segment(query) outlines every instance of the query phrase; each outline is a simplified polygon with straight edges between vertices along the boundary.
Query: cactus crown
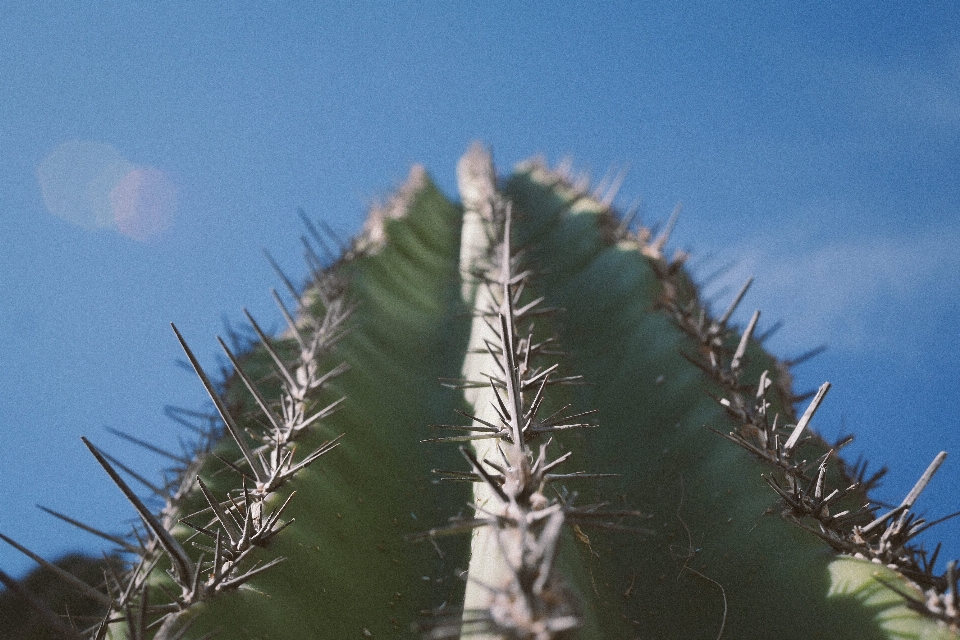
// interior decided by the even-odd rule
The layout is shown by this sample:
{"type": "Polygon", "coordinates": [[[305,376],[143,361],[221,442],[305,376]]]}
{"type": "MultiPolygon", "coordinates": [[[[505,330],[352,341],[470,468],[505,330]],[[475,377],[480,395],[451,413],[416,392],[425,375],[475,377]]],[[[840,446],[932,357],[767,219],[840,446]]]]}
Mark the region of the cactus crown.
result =
{"type": "Polygon", "coordinates": [[[461,204],[449,203],[418,167],[393,199],[372,212],[362,234],[335,256],[327,235],[305,217],[311,284],[301,291],[280,273],[297,305],[293,311],[274,293],[288,329],[271,338],[248,312],[254,344],[239,350],[219,341],[235,371],[218,385],[205,373],[179,331],[173,330],[214,404],[195,455],[179,464],[176,483],[155,489],[166,502],[158,514],[151,511],[124,478],[144,479],[85,439],[84,443],[134,507],[143,524],[128,536],[114,536],[51,510],[54,515],[103,537],[120,550],[93,579],[44,560],[0,533],[81,597],[66,618],[1,572],[10,593],[29,601],[55,636],[73,638],[188,638],[383,637],[416,633],[431,638],[551,639],[652,636],[955,638],[960,622],[955,561],[941,574],[915,539],[929,524],[912,512],[915,501],[946,456],[940,453],[899,507],[881,511],[867,499],[875,479],[844,463],[838,452],[848,441],[828,444],[809,427],[830,386],[820,386],[798,419],[788,370],[763,351],[757,338],[758,311],[741,332],[729,323],[750,282],[719,317],[712,317],[683,266],[684,255],[664,255],[675,214],[659,236],[612,208],[615,185],[592,192],[567,171],[528,161],[506,182],[498,181],[489,152],[475,145],[457,167],[461,204]],[[776,497],[782,519],[764,516],[776,497]]]}

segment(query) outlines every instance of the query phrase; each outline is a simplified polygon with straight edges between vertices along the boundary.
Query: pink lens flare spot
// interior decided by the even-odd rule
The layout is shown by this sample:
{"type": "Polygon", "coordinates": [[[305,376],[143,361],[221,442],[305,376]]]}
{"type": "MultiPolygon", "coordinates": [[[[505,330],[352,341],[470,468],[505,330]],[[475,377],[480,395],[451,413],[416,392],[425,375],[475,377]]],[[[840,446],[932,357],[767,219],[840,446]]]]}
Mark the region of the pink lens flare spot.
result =
{"type": "Polygon", "coordinates": [[[135,240],[143,242],[155,238],[172,225],[177,203],[177,188],[162,170],[146,167],[130,170],[112,189],[109,197],[116,227],[123,234],[135,240]]]}

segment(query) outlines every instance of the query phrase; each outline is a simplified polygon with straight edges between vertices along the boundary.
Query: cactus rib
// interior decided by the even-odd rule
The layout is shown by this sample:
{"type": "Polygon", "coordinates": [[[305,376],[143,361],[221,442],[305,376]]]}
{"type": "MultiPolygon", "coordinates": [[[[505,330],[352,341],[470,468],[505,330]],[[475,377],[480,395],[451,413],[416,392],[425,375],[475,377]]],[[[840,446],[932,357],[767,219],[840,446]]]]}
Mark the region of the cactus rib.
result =
{"type": "MultiPolygon", "coordinates": [[[[946,451],[938,454],[899,506],[877,517],[867,498],[867,488],[863,482],[848,475],[842,465],[833,475],[839,486],[831,489],[827,484],[828,462],[850,439],[832,447],[809,463],[798,455],[797,447],[805,430],[830,388],[830,382],[823,383],[783,443],[775,419],[770,422],[768,393],[771,383],[768,370],[762,373],[752,402],[743,394],[740,380],[743,373],[742,359],[759,314],[754,314],[732,358],[724,348],[729,333],[725,324],[744,293],[742,289],[727,312],[715,323],[707,323],[695,305],[679,306],[675,299],[664,302],[681,328],[701,345],[701,357],[695,362],[724,389],[725,396],[717,400],[739,425],[734,431],[720,434],[778,471],[781,478],[765,475],[764,479],[783,501],[785,519],[822,539],[837,552],[881,564],[896,571],[900,577],[883,579],[884,584],[904,597],[907,606],[954,629],[960,628],[960,610],[955,606],[956,583],[950,563],[943,575],[936,575],[923,549],[912,544],[912,540],[930,525],[910,511],[919,496],[945,459],[946,451]],[[811,527],[804,518],[814,519],[818,526],[811,527]],[[924,594],[923,599],[915,595],[918,590],[924,594]],[[808,472],[816,468],[815,476],[808,472]]],[[[823,449],[826,444],[814,433],[808,439],[823,449]]],[[[670,269],[660,268],[658,274],[670,274],[670,269]]],[[[665,291],[676,291],[675,287],[665,287],[665,291]]]]}

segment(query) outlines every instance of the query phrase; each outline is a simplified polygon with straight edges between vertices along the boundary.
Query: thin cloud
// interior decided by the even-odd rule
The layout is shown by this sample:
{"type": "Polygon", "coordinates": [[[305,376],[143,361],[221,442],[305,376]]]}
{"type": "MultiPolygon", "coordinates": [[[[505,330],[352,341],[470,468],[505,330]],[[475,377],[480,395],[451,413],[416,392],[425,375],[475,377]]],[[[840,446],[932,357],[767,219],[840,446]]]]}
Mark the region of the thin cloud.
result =
{"type": "Polygon", "coordinates": [[[830,79],[838,95],[864,121],[880,121],[905,127],[926,135],[953,135],[960,131],[960,47],[934,62],[920,65],[901,60],[894,64],[883,65],[871,60],[841,60],[823,61],[824,77],[830,79]]]}
{"type": "Polygon", "coordinates": [[[858,351],[881,349],[900,352],[913,350],[917,345],[902,337],[906,333],[914,334],[930,315],[943,311],[960,297],[960,227],[927,231],[910,237],[845,238],[819,247],[807,246],[779,252],[764,248],[777,246],[775,242],[758,240],[733,252],[739,259],[728,271],[705,289],[707,295],[734,290],[751,274],[757,277],[740,315],[759,307],[768,325],[778,320],[784,323],[774,342],[787,351],[796,353],[821,344],[828,344],[831,349],[858,351]]]}

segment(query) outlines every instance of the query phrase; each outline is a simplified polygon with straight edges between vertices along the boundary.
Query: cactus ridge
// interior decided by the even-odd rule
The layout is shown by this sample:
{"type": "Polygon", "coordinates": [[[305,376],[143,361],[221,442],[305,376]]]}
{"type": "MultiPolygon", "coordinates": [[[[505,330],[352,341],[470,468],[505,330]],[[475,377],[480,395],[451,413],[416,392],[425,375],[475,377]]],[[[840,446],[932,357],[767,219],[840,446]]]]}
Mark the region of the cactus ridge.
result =
{"type": "MultiPolygon", "coordinates": [[[[725,433],[709,428],[745,450],[776,473],[761,476],[782,501],[782,518],[825,541],[835,552],[884,566],[895,573],[876,577],[879,583],[902,597],[907,607],[923,616],[942,622],[954,632],[960,630],[960,594],[956,560],[948,562],[942,574],[934,572],[939,545],[932,555],[914,541],[919,534],[957,513],[929,522],[912,511],[914,503],[946,458],[946,452],[939,452],[901,504],[879,515],[867,495],[883,471],[868,479],[864,477],[865,466],[850,468],[837,453],[854,439],[851,435],[832,445],[807,427],[832,385],[823,382],[798,420],[792,405],[800,399],[792,395],[787,364],[776,363],[778,376],[764,369],[755,384],[746,383],[749,350],[761,311],[755,311],[739,337],[728,323],[753,281],[750,277],[724,312],[715,320],[692,291],[682,267],[686,256],[680,252],[670,260],[662,252],[676,219],[676,209],[661,236],[654,238],[649,228],[630,233],[626,216],[618,223],[614,213],[598,216],[610,243],[633,242],[648,259],[663,289],[658,304],[697,346],[695,354],[680,354],[708,375],[722,392],[714,397],[734,421],[735,430],[725,433]],[[771,392],[779,396],[777,400],[770,399],[771,392]]],[[[533,162],[534,170],[552,174],[556,184],[576,194],[572,199],[598,197],[598,192],[589,193],[585,182],[572,179],[568,171],[551,171],[543,163],[533,162]]]]}
{"type": "Polygon", "coordinates": [[[101,564],[102,580],[83,580],[1,535],[93,605],[64,619],[0,571],[0,581],[40,610],[56,637],[171,640],[210,637],[219,631],[229,638],[388,637],[414,632],[426,637],[534,640],[637,637],[761,637],[956,638],[960,627],[956,561],[941,574],[915,537],[931,525],[913,511],[917,498],[946,457],[940,453],[899,507],[880,511],[867,497],[876,480],[838,455],[849,440],[828,444],[810,426],[830,386],[822,385],[798,418],[788,368],[761,350],[756,311],[742,332],[729,323],[751,284],[749,280],[718,318],[700,300],[681,253],[664,255],[679,207],[658,234],[612,207],[621,176],[612,175],[592,191],[588,180],[534,159],[500,183],[488,151],[475,145],[458,165],[459,206],[440,195],[420,166],[387,204],[373,209],[361,235],[347,246],[306,216],[303,243],[312,283],[302,291],[277,269],[297,307],[291,310],[273,293],[288,327],[282,337],[270,337],[246,310],[255,345],[221,345],[232,368],[217,385],[173,328],[217,413],[174,411],[171,417],[200,432],[193,455],[176,457],[175,480],[156,487],[84,438],[85,445],[134,507],[142,523],[129,537],[116,537],[50,509],[51,514],[112,542],[127,561],[101,564]],[[149,509],[124,478],[131,477],[165,500],[158,513],[149,509]],[[782,518],[762,517],[774,497],[782,518]],[[437,378],[447,379],[446,390],[431,390],[437,378]],[[565,471],[569,461],[590,471],[565,471]],[[469,424],[447,424],[455,413],[469,424]]]}
{"type": "MultiPolygon", "coordinates": [[[[792,395],[788,363],[774,363],[775,371],[747,372],[750,350],[756,353],[757,339],[753,336],[761,311],[754,312],[740,337],[728,323],[754,279],[748,279],[724,312],[716,320],[699,300],[682,267],[686,256],[680,252],[670,260],[662,252],[676,219],[677,208],[660,237],[643,227],[631,233],[627,215],[619,219],[612,210],[598,216],[608,243],[632,243],[647,257],[662,287],[658,304],[696,345],[696,352],[681,354],[710,377],[721,391],[714,398],[733,420],[735,429],[726,433],[710,429],[748,452],[774,471],[761,477],[782,500],[782,518],[825,541],[835,552],[871,561],[895,572],[876,577],[881,584],[903,597],[906,606],[924,617],[940,621],[956,633],[960,628],[960,594],[956,560],[948,562],[942,574],[934,572],[939,547],[931,554],[914,542],[918,535],[946,518],[928,522],[910,509],[948,455],[940,451],[900,505],[879,515],[867,495],[883,471],[868,479],[864,477],[865,465],[851,469],[837,453],[854,439],[851,435],[832,445],[807,427],[831,387],[829,381],[820,386],[798,420],[792,409],[795,402],[804,399],[792,395]]],[[[537,160],[529,168],[549,175],[554,184],[575,194],[570,199],[599,198],[598,191],[589,192],[586,181],[573,179],[567,168],[553,171],[537,160]]]]}
{"type": "MultiPolygon", "coordinates": [[[[279,403],[269,402],[244,370],[240,360],[222,339],[218,339],[237,375],[258,406],[264,419],[257,430],[250,429],[250,420],[240,425],[228,403],[212,382],[175,326],[174,332],[216,408],[223,427],[204,432],[203,444],[177,473],[180,480],[165,497],[165,507],[155,516],[116,470],[118,464],[83,437],[83,441],[105,471],[133,505],[147,528],[144,534],[137,535],[138,547],[125,543],[123,548],[135,551],[138,559],[127,572],[108,571],[104,591],[87,586],[83,593],[107,606],[105,616],[94,625],[72,631],[74,637],[104,639],[121,627],[128,638],[178,639],[187,636],[195,608],[220,594],[240,589],[255,577],[283,561],[282,556],[262,563],[258,552],[293,521],[280,520],[294,493],[277,502],[281,490],[301,471],[338,446],[339,436],[323,443],[305,456],[296,456],[297,442],[319,422],[337,410],[343,399],[318,403],[317,399],[333,379],[347,371],[343,364],[322,372],[318,365],[342,336],[350,312],[331,271],[311,291],[326,312],[320,315],[298,313],[298,321],[279,303],[297,347],[296,359],[282,356],[250,314],[246,313],[264,351],[270,356],[280,380],[279,403]],[[212,456],[219,457],[226,470],[236,475],[243,487],[218,498],[198,474],[212,456]],[[211,449],[226,431],[241,455],[236,461],[222,458],[211,449]],[[198,490],[206,504],[199,510],[187,510],[188,503],[195,503],[198,490]],[[185,536],[174,534],[185,525],[195,533],[185,536]],[[195,557],[183,547],[186,543],[202,551],[195,557]]],[[[30,553],[4,536],[7,542],[30,553]]],[[[114,541],[115,536],[99,535],[114,541]]]]}
{"type": "Polygon", "coordinates": [[[441,638],[461,636],[542,640],[567,637],[568,632],[583,625],[575,597],[555,570],[564,525],[595,525],[635,531],[611,519],[644,515],[633,511],[604,512],[601,505],[573,506],[574,498],[559,486],[569,480],[610,477],[614,474],[577,472],[557,474],[556,469],[571,457],[572,451],[551,458],[548,453],[554,433],[597,427],[581,420],[596,413],[592,410],[569,414],[567,404],[544,418],[541,414],[549,387],[582,383],[582,376],[557,376],[559,364],[538,365],[545,356],[557,356],[555,337],[535,338],[535,321],[553,312],[542,307],[543,297],[527,301],[524,295],[536,272],[523,268],[523,256],[511,249],[512,208],[497,190],[488,153],[476,146],[461,162],[461,192],[482,194],[473,202],[465,198],[466,215],[475,212],[487,246],[476,255],[472,264],[465,260],[476,295],[472,349],[464,372],[481,375],[486,379],[464,379],[458,386],[468,389],[477,415],[465,414],[473,423],[468,426],[447,426],[468,435],[432,438],[431,442],[470,442],[477,450],[458,446],[470,466],[471,472],[439,471],[447,477],[477,483],[473,506],[476,514],[466,521],[451,523],[450,529],[473,531],[472,555],[483,567],[471,566],[462,621],[435,627],[428,637],[441,638]]]}

